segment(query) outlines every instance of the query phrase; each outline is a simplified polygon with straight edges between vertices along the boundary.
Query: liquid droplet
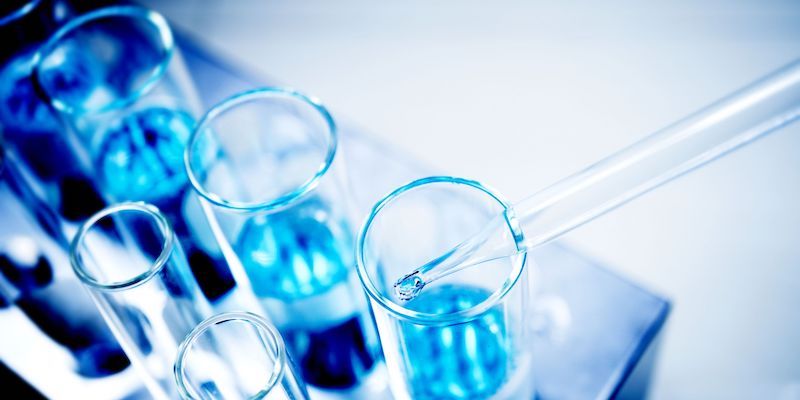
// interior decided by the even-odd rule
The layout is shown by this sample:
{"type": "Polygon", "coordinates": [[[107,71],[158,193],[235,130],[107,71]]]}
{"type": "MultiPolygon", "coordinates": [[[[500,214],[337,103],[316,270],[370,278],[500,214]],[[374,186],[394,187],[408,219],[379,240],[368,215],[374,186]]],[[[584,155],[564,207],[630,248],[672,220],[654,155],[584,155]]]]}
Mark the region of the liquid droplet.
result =
{"type": "Polygon", "coordinates": [[[414,271],[414,272],[405,276],[397,281],[394,285],[395,293],[400,300],[405,301],[410,301],[416,297],[425,285],[425,281],[419,276],[419,271],[414,271]]]}

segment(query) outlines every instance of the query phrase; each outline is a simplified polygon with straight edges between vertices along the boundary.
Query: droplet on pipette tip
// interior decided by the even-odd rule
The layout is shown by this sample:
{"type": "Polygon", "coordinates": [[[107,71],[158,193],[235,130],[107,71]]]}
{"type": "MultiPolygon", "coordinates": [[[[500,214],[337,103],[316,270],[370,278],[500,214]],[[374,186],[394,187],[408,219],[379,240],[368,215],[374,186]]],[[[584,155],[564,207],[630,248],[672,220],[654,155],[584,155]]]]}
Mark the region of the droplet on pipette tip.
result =
{"type": "Polygon", "coordinates": [[[415,271],[399,279],[394,285],[395,293],[400,300],[405,301],[409,301],[415,298],[425,285],[424,280],[419,275],[419,271],[415,271]]]}

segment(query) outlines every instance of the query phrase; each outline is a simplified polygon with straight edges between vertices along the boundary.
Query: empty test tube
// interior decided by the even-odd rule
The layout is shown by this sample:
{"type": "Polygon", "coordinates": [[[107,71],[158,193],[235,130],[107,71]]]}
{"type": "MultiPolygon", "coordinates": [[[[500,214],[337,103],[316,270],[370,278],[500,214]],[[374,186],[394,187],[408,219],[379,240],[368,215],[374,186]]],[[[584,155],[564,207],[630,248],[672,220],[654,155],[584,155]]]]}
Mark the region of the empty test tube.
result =
{"type": "Polygon", "coordinates": [[[251,313],[241,312],[230,312],[213,316],[202,322],[184,339],[179,348],[173,371],[181,398],[188,400],[260,400],[307,400],[308,396],[305,386],[289,358],[283,340],[277,330],[263,318],[251,313]]]}
{"type": "Polygon", "coordinates": [[[181,246],[165,217],[153,206],[142,203],[122,203],[107,208],[94,215],[82,225],[72,242],[70,257],[74,271],[91,295],[109,326],[153,397],[160,399],[174,398],[178,393],[171,375],[171,369],[179,343],[198,323],[211,314],[210,306],[206,301],[191,273],[181,246]]]}

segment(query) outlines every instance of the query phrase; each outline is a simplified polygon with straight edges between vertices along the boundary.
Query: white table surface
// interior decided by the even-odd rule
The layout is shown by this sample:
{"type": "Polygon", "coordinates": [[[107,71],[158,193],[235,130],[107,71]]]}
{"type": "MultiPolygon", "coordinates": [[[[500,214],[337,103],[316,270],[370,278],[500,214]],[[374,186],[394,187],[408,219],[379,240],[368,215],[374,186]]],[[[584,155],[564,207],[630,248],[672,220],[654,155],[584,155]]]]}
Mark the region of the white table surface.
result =
{"type": "MultiPolygon", "coordinates": [[[[509,1],[341,1],[175,0],[167,2],[144,1],[214,47],[260,71],[320,97],[339,115],[345,115],[395,147],[448,173],[481,180],[516,200],[681,117],[800,56],[800,1],[691,1],[649,2],[614,0],[600,3],[509,1]]],[[[800,398],[800,238],[800,126],[795,126],[760,141],[700,171],[660,189],[569,235],[570,242],[641,284],[673,299],[674,308],[665,332],[651,393],[653,399],[800,398]]]]}

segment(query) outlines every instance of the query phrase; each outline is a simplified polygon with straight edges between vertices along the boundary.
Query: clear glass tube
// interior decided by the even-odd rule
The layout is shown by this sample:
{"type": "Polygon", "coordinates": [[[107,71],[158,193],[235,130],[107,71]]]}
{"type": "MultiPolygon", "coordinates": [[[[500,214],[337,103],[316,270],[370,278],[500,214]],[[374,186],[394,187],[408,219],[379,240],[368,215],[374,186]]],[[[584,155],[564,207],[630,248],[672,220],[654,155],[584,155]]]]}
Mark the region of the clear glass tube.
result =
{"type": "MultiPolygon", "coordinates": [[[[37,201],[27,183],[22,179],[14,160],[4,158],[2,140],[0,136],[0,208],[3,213],[3,222],[0,228],[0,279],[5,287],[0,295],[6,304],[17,308],[26,315],[31,322],[42,331],[42,335],[66,349],[73,358],[73,365],[62,365],[66,369],[72,367],[75,373],[85,377],[96,378],[114,374],[127,368],[130,362],[101,317],[88,294],[81,289],[81,285],[70,267],[67,241],[60,230],[56,213],[45,204],[37,201]]],[[[3,346],[14,346],[31,338],[13,337],[11,342],[5,342],[3,346]]],[[[62,366],[55,362],[48,371],[54,371],[62,366]]],[[[42,354],[26,355],[35,359],[42,359],[42,354]]]]}
{"type": "MultiPolygon", "coordinates": [[[[434,282],[413,301],[406,302],[395,295],[394,282],[397,276],[405,272],[408,265],[417,265],[453,247],[467,234],[479,232],[492,218],[508,209],[509,204],[477,182],[454,178],[436,177],[415,181],[396,190],[378,202],[359,235],[356,253],[359,277],[368,294],[380,337],[389,374],[392,392],[397,399],[481,399],[532,398],[531,343],[527,320],[529,293],[525,253],[488,262],[471,274],[453,274],[434,282]]],[[[520,233],[507,227],[503,237],[512,247],[520,243],[520,233]]]]}
{"type": "Polygon", "coordinates": [[[174,367],[174,374],[181,398],[188,400],[238,399],[303,400],[308,399],[305,385],[296,372],[287,354],[283,340],[277,330],[263,318],[251,313],[241,312],[230,312],[216,315],[200,323],[181,343],[174,367]]]}
{"type": "Polygon", "coordinates": [[[34,53],[42,42],[62,24],[71,14],[63,1],[57,0],[5,1],[0,8],[0,36],[4,41],[0,54],[0,121],[9,151],[15,153],[17,168],[35,194],[52,208],[61,220],[62,224],[59,228],[71,237],[79,222],[103,208],[105,204],[91,178],[87,167],[69,144],[57,116],[36,93],[30,77],[33,66],[34,53]]]}
{"type": "Polygon", "coordinates": [[[168,218],[184,247],[205,296],[216,303],[224,301],[235,285],[203,216],[196,198],[190,191],[183,164],[183,151],[200,110],[199,101],[189,74],[175,45],[172,33],[164,17],[153,11],[133,6],[114,6],[93,11],[72,20],[56,32],[39,50],[34,61],[33,80],[37,89],[60,116],[69,130],[72,141],[93,167],[103,196],[110,202],[143,201],[156,205],[168,218]]]}
{"type": "Polygon", "coordinates": [[[200,121],[187,146],[185,160],[190,181],[201,198],[204,210],[238,282],[248,282],[266,313],[280,331],[307,384],[324,389],[352,389],[371,379],[380,361],[377,340],[363,293],[355,277],[349,194],[340,157],[336,157],[337,137],[333,118],[318,101],[292,90],[276,88],[265,88],[242,93],[225,100],[211,109],[200,121]]]}
{"type": "Polygon", "coordinates": [[[115,335],[149,390],[157,398],[175,398],[177,391],[170,372],[179,343],[191,329],[211,313],[210,308],[191,274],[183,251],[165,217],[153,206],[142,203],[123,203],[106,208],[93,216],[82,225],[72,242],[70,258],[75,273],[88,290],[115,335]]]}
{"type": "Polygon", "coordinates": [[[800,119],[800,60],[786,66],[709,106],[643,139],[515,204],[512,210],[499,215],[487,224],[483,230],[472,236],[464,236],[457,245],[423,262],[419,268],[398,275],[397,288],[399,294],[407,299],[412,298],[428,283],[468,267],[530,249],[554,239],[666,183],[800,119]],[[520,245],[510,246],[500,237],[509,224],[518,225],[525,236],[520,245]]]}
{"type": "Polygon", "coordinates": [[[90,12],[72,20],[54,34],[38,51],[34,61],[33,80],[38,90],[59,113],[88,153],[106,195],[117,201],[130,200],[146,201],[160,205],[171,197],[180,195],[186,180],[181,161],[184,147],[200,109],[196,93],[165,19],[156,12],[133,6],[115,6],[90,12]]]}

